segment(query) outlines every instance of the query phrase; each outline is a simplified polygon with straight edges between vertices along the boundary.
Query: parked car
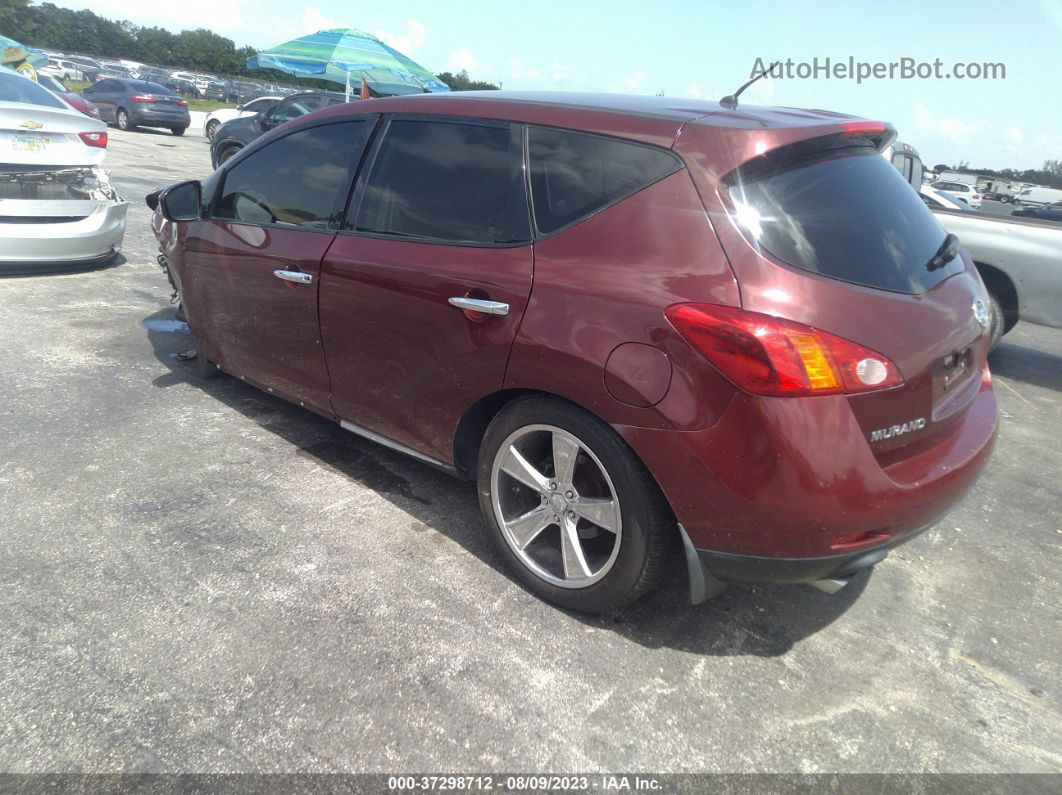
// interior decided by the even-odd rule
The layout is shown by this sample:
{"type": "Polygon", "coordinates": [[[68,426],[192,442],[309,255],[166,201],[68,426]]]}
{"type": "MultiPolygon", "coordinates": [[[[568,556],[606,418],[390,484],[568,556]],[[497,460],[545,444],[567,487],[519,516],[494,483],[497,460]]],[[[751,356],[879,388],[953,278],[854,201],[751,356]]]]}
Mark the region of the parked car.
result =
{"type": "Polygon", "coordinates": [[[134,130],[139,126],[167,128],[175,135],[183,135],[191,121],[187,102],[166,87],[152,82],[129,79],[105,78],[84,90],[81,95],[98,105],[102,121],[115,123],[120,130],[134,130]]]}
{"type": "Polygon", "coordinates": [[[75,263],[109,261],[117,255],[123,242],[127,205],[114,190],[100,165],[105,157],[107,141],[106,125],[75,110],[42,86],[7,69],[0,69],[0,227],[3,231],[0,249],[0,272],[68,266],[75,263]]]}
{"type": "Polygon", "coordinates": [[[252,100],[235,108],[224,108],[210,112],[204,119],[204,135],[212,142],[220,126],[225,123],[237,118],[243,118],[256,115],[267,110],[282,99],[277,96],[264,96],[252,100]]]}
{"type": "Polygon", "coordinates": [[[1032,186],[1024,189],[1013,198],[1014,203],[1026,206],[1044,206],[1056,202],[1062,201],[1062,190],[1038,186],[1032,186]]]}
{"type": "MultiPolygon", "coordinates": [[[[1062,249],[1062,229],[1034,220],[1035,216],[1013,211],[1012,216],[1027,216],[1018,220],[973,213],[964,200],[952,194],[939,191],[927,185],[920,185],[919,194],[945,230],[957,236],[969,253],[987,290],[990,315],[990,351],[1021,320],[1062,329],[1062,271],[1056,253],[1062,249]]],[[[916,169],[909,175],[912,182],[919,180],[916,169]]],[[[1008,183],[1005,189],[1020,188],[1020,183],[1008,183]]],[[[908,178],[900,163],[893,163],[908,178]]]]}
{"type": "Polygon", "coordinates": [[[966,183],[950,181],[938,181],[931,184],[934,189],[963,200],[969,205],[974,208],[980,208],[982,203],[982,197],[975,186],[966,183]]]}
{"type": "Polygon", "coordinates": [[[1022,207],[1011,212],[1012,216],[1035,218],[1052,221],[1062,221],[1062,202],[1056,202],[1052,204],[1039,207],[1030,206],[1022,207]]]}
{"type": "Polygon", "coordinates": [[[303,92],[284,99],[265,111],[253,116],[238,118],[223,123],[216,131],[211,146],[211,164],[216,168],[264,133],[286,122],[321,108],[329,107],[347,102],[345,95],[340,93],[316,91],[317,92],[303,92]]]}
{"type": "Polygon", "coordinates": [[[85,79],[91,83],[97,80],[101,71],[103,70],[103,66],[96,60],[88,57],[83,56],[69,55],[66,59],[77,65],[81,71],[85,79]]]}
{"type": "Polygon", "coordinates": [[[928,185],[922,185],[919,189],[920,196],[925,204],[931,209],[935,208],[973,212],[973,209],[964,200],[938,190],[928,185]]]}
{"type": "Polygon", "coordinates": [[[100,115],[98,110],[94,104],[85,99],[75,92],[69,90],[65,85],[55,78],[46,74],[38,73],[37,82],[58,96],[75,109],[92,118],[99,119],[100,115]]]}
{"type": "Polygon", "coordinates": [[[47,65],[37,70],[39,74],[45,74],[61,80],[82,81],[84,77],[82,70],[78,65],[71,61],[62,58],[50,57],[47,65]]]}
{"type": "Polygon", "coordinates": [[[170,77],[161,83],[175,93],[182,94],[194,98],[198,96],[198,91],[193,82],[177,77],[170,77]]]}
{"type": "Polygon", "coordinates": [[[989,318],[978,273],[880,151],[894,137],[890,126],[826,112],[743,108],[739,125],[715,103],[608,95],[486,92],[379,99],[324,109],[268,132],[225,163],[204,183],[185,181],[149,198],[159,245],[179,288],[204,374],[218,368],[338,421],[344,428],[477,483],[487,529],[502,557],[528,589],[569,609],[614,610],[651,589],[675,550],[685,555],[694,601],[732,582],[813,582],[831,591],[940,519],[976,480],[996,438],[997,407],[986,362],[989,318]]]}

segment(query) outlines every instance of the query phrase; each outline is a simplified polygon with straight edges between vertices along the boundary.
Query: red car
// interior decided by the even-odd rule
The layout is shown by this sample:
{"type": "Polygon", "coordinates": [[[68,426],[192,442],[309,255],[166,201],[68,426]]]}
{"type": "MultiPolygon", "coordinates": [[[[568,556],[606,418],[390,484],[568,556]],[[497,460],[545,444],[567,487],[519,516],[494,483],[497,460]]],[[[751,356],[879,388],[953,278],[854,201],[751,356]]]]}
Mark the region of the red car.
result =
{"type": "Polygon", "coordinates": [[[890,126],[823,111],[754,107],[728,110],[714,103],[644,97],[487,92],[380,99],[317,111],[263,135],[203,182],[183,182],[149,198],[156,235],[182,296],[201,361],[330,418],[357,434],[477,482],[483,514],[500,554],[528,589],[568,609],[613,611],[651,589],[675,551],[685,555],[694,602],[731,582],[816,583],[830,591],[939,520],[976,481],[997,436],[997,408],[986,359],[989,340],[985,290],[973,265],[880,152],[895,136],[890,126]]]}
{"type": "Polygon", "coordinates": [[[58,79],[50,75],[38,73],[37,78],[38,83],[51,91],[77,110],[92,118],[100,119],[99,111],[95,105],[69,89],[58,79]]]}

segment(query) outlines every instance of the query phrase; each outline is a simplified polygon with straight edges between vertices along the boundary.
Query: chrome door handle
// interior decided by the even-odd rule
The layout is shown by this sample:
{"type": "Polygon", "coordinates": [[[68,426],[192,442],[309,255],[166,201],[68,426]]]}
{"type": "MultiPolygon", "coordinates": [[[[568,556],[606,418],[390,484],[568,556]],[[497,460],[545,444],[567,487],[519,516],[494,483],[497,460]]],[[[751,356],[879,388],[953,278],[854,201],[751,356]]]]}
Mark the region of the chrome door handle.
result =
{"type": "Polygon", "coordinates": [[[486,314],[503,316],[509,314],[510,309],[509,304],[500,302],[470,298],[461,296],[448,298],[448,303],[463,310],[469,310],[486,314]]]}
{"type": "Polygon", "coordinates": [[[312,283],[313,278],[312,274],[295,271],[280,269],[276,269],[273,273],[279,279],[291,282],[306,284],[312,283]]]}

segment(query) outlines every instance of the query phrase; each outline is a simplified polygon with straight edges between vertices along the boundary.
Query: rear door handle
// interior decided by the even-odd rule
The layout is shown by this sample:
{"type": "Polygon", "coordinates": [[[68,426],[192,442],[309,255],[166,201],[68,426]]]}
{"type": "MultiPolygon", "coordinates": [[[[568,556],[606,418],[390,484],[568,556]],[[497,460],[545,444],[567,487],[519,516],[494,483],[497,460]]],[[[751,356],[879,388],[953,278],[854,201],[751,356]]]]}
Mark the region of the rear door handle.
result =
{"type": "Polygon", "coordinates": [[[278,269],[273,272],[276,277],[285,281],[306,284],[312,283],[313,278],[312,274],[289,270],[282,269],[278,269]]]}
{"type": "Polygon", "coordinates": [[[509,304],[505,303],[459,296],[449,298],[448,303],[463,310],[469,310],[486,314],[503,316],[509,314],[510,309],[509,304]]]}

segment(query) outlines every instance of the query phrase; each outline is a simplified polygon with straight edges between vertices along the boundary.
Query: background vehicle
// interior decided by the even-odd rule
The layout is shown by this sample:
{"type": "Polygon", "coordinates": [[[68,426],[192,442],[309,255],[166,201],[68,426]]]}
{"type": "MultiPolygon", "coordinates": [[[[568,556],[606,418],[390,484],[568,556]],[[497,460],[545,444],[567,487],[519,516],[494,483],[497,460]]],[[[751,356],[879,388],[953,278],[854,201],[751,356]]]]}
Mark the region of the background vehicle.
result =
{"type": "Polygon", "coordinates": [[[204,185],[186,181],[155,197],[154,228],[182,295],[201,359],[341,422],[343,427],[478,482],[481,508],[499,553],[529,590],[572,609],[614,610],[652,587],[674,549],[684,549],[694,598],[704,599],[728,581],[815,582],[831,590],[937,520],[975,480],[995,441],[996,405],[986,364],[988,315],[975,269],[879,150],[895,135],[888,125],[821,111],[742,107],[742,125],[719,122],[719,104],[611,95],[487,92],[383,99],[332,107],[275,129],[223,164],[204,185]]]}
{"type": "Polygon", "coordinates": [[[978,178],[977,174],[955,171],[942,171],[938,174],[937,181],[953,182],[965,184],[972,186],[976,185],[978,178]]]}
{"type": "Polygon", "coordinates": [[[130,79],[104,78],[83,91],[81,95],[95,103],[99,110],[101,119],[106,122],[113,122],[120,130],[133,130],[138,126],[169,128],[174,135],[183,135],[190,123],[188,103],[164,86],[154,83],[130,79]]]}
{"type": "Polygon", "coordinates": [[[333,92],[323,92],[319,91],[298,93],[279,102],[257,115],[234,119],[223,123],[216,131],[212,139],[211,154],[212,165],[216,167],[227,160],[264,133],[286,122],[322,108],[329,107],[347,102],[345,95],[333,92]]]}
{"type": "Polygon", "coordinates": [[[937,208],[973,212],[973,208],[962,199],[934,188],[928,185],[923,185],[919,187],[919,193],[924,202],[932,209],[937,208]]]}
{"type": "Polygon", "coordinates": [[[77,65],[86,80],[90,82],[95,82],[98,78],[99,74],[103,69],[102,65],[94,59],[83,56],[69,55],[66,59],[77,65]]]}
{"type": "Polygon", "coordinates": [[[235,109],[225,108],[210,112],[204,119],[204,135],[212,142],[219,127],[223,124],[237,118],[242,118],[256,115],[269,109],[283,98],[277,96],[264,96],[253,99],[242,105],[238,105],[235,109]]]}
{"type": "Polygon", "coordinates": [[[80,81],[84,79],[83,73],[77,64],[71,61],[65,59],[50,57],[47,65],[38,70],[38,74],[46,74],[62,80],[80,81]]]}
{"type": "Polygon", "coordinates": [[[1011,215],[1020,217],[1037,218],[1052,221],[1062,221],[1062,202],[1055,202],[1054,204],[1037,207],[1030,206],[1017,209],[1012,211],[1011,215]]]}
{"type": "Polygon", "coordinates": [[[106,153],[107,133],[105,124],[73,109],[42,86],[7,69],[0,69],[0,237],[0,271],[69,265],[77,262],[111,259],[119,252],[124,235],[127,205],[112,188],[105,172],[99,167],[106,153]]]}
{"type": "Polygon", "coordinates": [[[969,184],[965,183],[943,180],[939,180],[930,186],[939,191],[961,199],[974,208],[980,208],[982,203],[982,197],[975,187],[969,184]]]}
{"type": "Polygon", "coordinates": [[[920,189],[922,183],[923,165],[918,152],[909,144],[899,141],[895,141],[884,149],[883,154],[901,174],[904,178],[916,191],[920,189]]]}
{"type": "Polygon", "coordinates": [[[92,118],[99,119],[100,115],[98,110],[94,104],[85,99],[75,92],[69,90],[65,85],[55,78],[38,72],[37,82],[51,91],[61,98],[75,109],[92,118]]]}
{"type": "Polygon", "coordinates": [[[1018,193],[1028,186],[1026,183],[1007,181],[1008,180],[997,180],[990,183],[987,188],[983,193],[983,198],[997,200],[1004,203],[1011,202],[1018,193]]]}
{"type": "Polygon", "coordinates": [[[1015,196],[1013,200],[1015,204],[1038,206],[1042,206],[1056,202],[1062,201],[1062,190],[1038,186],[1032,186],[1024,189],[1015,196]]]}

